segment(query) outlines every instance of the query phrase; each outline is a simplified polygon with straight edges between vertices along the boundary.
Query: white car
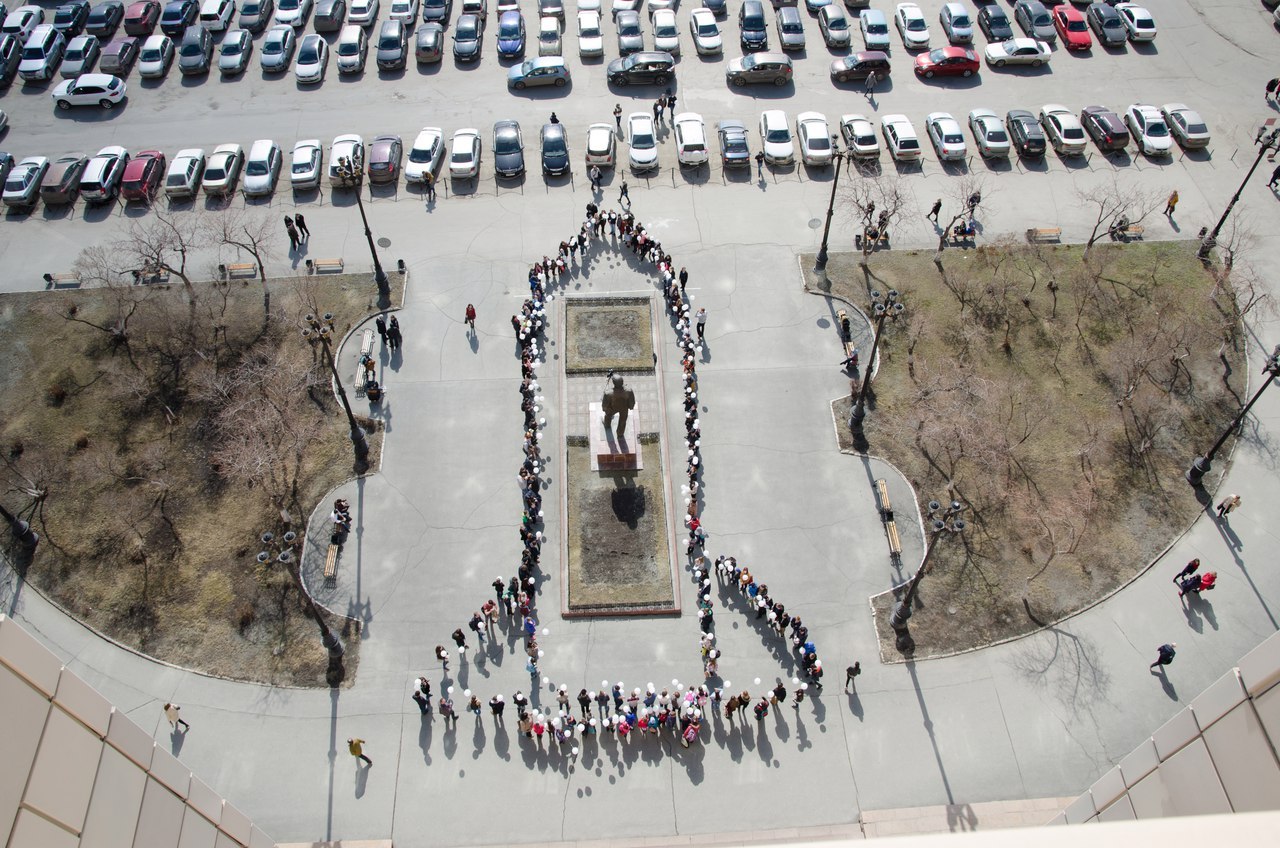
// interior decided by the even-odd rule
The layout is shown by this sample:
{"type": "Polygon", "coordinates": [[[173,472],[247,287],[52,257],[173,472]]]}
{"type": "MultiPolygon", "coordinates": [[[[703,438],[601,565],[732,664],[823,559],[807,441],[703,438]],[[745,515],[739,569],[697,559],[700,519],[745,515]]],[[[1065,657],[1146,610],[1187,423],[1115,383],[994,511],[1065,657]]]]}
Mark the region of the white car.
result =
{"type": "Polygon", "coordinates": [[[1015,37],[1003,41],[990,43],[984,51],[984,57],[989,64],[995,67],[1018,64],[1039,67],[1049,61],[1053,51],[1048,43],[1036,39],[1021,37],[1015,37]]]}
{"type": "Polygon", "coordinates": [[[4,17],[3,24],[3,33],[15,35],[19,43],[23,45],[37,26],[44,23],[45,17],[44,10],[37,6],[25,5],[17,8],[4,17]]]}
{"type": "Polygon", "coordinates": [[[908,118],[901,114],[889,114],[882,118],[882,133],[891,156],[898,161],[912,161],[922,158],[922,151],[916,131],[908,118]]]}
{"type": "Polygon", "coordinates": [[[1057,152],[1062,155],[1083,155],[1087,148],[1087,138],[1082,125],[1075,113],[1060,104],[1045,104],[1040,111],[1039,119],[1049,141],[1057,152]]]}
{"type": "Polygon", "coordinates": [[[234,193],[235,188],[244,159],[243,148],[235,142],[217,146],[206,162],[203,177],[203,188],[206,195],[215,195],[224,196],[234,193]]]}
{"type": "Polygon", "coordinates": [[[863,37],[864,45],[867,50],[878,50],[886,52],[890,52],[891,44],[887,21],[882,11],[868,8],[861,12],[859,26],[863,37]]]}
{"type": "Polygon", "coordinates": [[[347,17],[348,22],[363,27],[368,27],[378,19],[380,9],[379,0],[351,0],[347,17]]]}
{"type": "Polygon", "coordinates": [[[678,161],[681,166],[699,166],[708,162],[708,148],[703,118],[697,113],[685,112],[674,116],[674,134],[678,161]]]}
{"type": "Polygon", "coordinates": [[[295,74],[297,82],[303,84],[311,84],[323,82],[327,71],[327,66],[329,59],[329,50],[327,42],[319,35],[313,33],[303,37],[300,43],[295,64],[295,74]]]}
{"type": "Polygon", "coordinates": [[[94,204],[109,202],[118,194],[123,172],[129,161],[130,157],[126,149],[119,146],[109,146],[101,149],[95,156],[90,159],[82,175],[80,186],[80,196],[88,203],[94,204]]]}
{"type": "Polygon", "coordinates": [[[781,110],[767,110],[761,113],[760,124],[760,133],[766,162],[772,165],[788,165],[794,162],[794,143],[785,112],[781,110]]]}
{"type": "Polygon", "coordinates": [[[465,179],[478,177],[481,158],[482,143],[479,131],[473,128],[465,128],[455,132],[451,140],[449,171],[451,177],[455,179],[465,179]]]}
{"type": "Polygon", "coordinates": [[[971,43],[973,39],[973,24],[971,16],[962,4],[957,2],[949,2],[944,4],[939,16],[939,21],[950,42],[958,45],[971,43]]]}
{"type": "Polygon", "coordinates": [[[594,10],[580,10],[577,14],[577,20],[579,51],[580,57],[599,57],[604,55],[604,43],[601,28],[601,20],[599,12],[594,10]]]}
{"type": "Polygon", "coordinates": [[[245,162],[242,190],[246,196],[262,196],[274,192],[282,167],[282,150],[274,141],[267,139],[254,141],[245,162]]]}
{"type": "Polygon", "coordinates": [[[976,108],[969,113],[968,123],[980,154],[986,158],[1006,158],[1010,156],[1011,144],[1006,129],[999,115],[990,109],[976,108]]]}
{"type": "Polygon", "coordinates": [[[559,20],[553,16],[542,16],[539,21],[538,42],[538,56],[561,56],[563,51],[560,24],[559,20]]]}
{"type": "Polygon", "coordinates": [[[362,136],[356,134],[345,134],[335,137],[330,147],[328,173],[331,186],[343,187],[354,185],[363,172],[364,165],[365,147],[362,136]]]}
{"type": "Polygon", "coordinates": [[[171,65],[174,57],[174,45],[169,36],[161,34],[154,34],[146,38],[139,51],[137,66],[139,76],[145,78],[155,78],[164,76],[171,65]]]}
{"type": "Polygon", "coordinates": [[[647,112],[637,112],[629,115],[627,121],[627,135],[629,142],[629,159],[631,168],[639,172],[658,169],[658,155],[656,131],[652,117],[647,112]]]}
{"type": "Polygon", "coordinates": [[[675,12],[669,9],[659,9],[651,13],[651,24],[653,31],[653,50],[667,52],[677,57],[680,53],[679,29],[677,24],[675,12]]]}
{"type": "Polygon", "coordinates": [[[360,73],[364,70],[367,58],[368,42],[363,28],[355,24],[348,24],[343,27],[337,43],[336,52],[336,64],[340,74],[360,73]]]}
{"type": "Polygon", "coordinates": [[[693,9],[690,15],[689,23],[691,35],[695,45],[696,52],[700,55],[717,55],[722,53],[723,47],[722,38],[713,12],[705,8],[693,9]]]}
{"type": "Polygon", "coordinates": [[[291,154],[290,181],[293,190],[307,190],[318,189],[320,185],[323,159],[323,149],[319,139],[305,139],[296,143],[291,154]]]}
{"type": "Polygon", "coordinates": [[[313,0],[278,0],[274,19],[277,24],[290,26],[296,29],[304,26],[311,13],[313,0]]]}
{"type": "Polygon", "coordinates": [[[58,109],[66,110],[74,106],[99,106],[110,111],[126,97],[126,85],[120,78],[105,74],[91,73],[81,75],[73,79],[63,81],[55,89],[51,96],[58,109]]]}
{"type": "Polygon", "coordinates": [[[1146,8],[1130,3],[1120,3],[1115,6],[1128,33],[1129,40],[1133,42],[1150,41],[1155,39],[1157,32],[1156,25],[1150,13],[1146,8]]]}
{"type": "Polygon", "coordinates": [[[232,0],[204,0],[200,11],[199,22],[211,32],[219,32],[224,31],[229,27],[230,23],[236,12],[236,3],[232,0]]]}
{"type": "Polygon", "coordinates": [[[796,131],[799,142],[801,158],[804,164],[812,166],[827,166],[833,161],[833,152],[832,142],[827,121],[824,115],[816,112],[804,112],[799,114],[796,120],[796,131]]]}
{"type": "Polygon", "coordinates": [[[935,112],[927,115],[925,121],[926,131],[940,160],[963,160],[967,155],[967,148],[961,127],[951,114],[944,112],[935,112]]]}
{"type": "Polygon", "coordinates": [[[1198,112],[1181,103],[1171,103],[1161,106],[1161,112],[1174,138],[1185,148],[1191,149],[1208,147],[1211,137],[1207,125],[1198,112]]]}
{"type": "Polygon", "coordinates": [[[616,154],[616,138],[613,125],[605,123],[594,123],[588,127],[585,159],[587,166],[614,167],[616,154]]]}
{"type": "Polygon", "coordinates": [[[40,185],[49,167],[49,159],[39,155],[25,158],[12,167],[5,179],[3,190],[3,203],[11,208],[28,209],[34,206],[39,196],[40,185]]]}
{"type": "Polygon", "coordinates": [[[918,5],[914,3],[901,3],[896,6],[895,23],[905,47],[910,50],[928,49],[930,42],[930,34],[926,20],[918,5]]]}
{"type": "Polygon", "coordinates": [[[199,189],[205,165],[205,151],[200,148],[181,149],[170,163],[165,179],[164,188],[166,196],[173,198],[193,197],[199,189]]]}
{"type": "Polygon", "coordinates": [[[873,125],[864,115],[855,113],[841,116],[840,121],[840,127],[841,135],[850,154],[856,158],[873,158],[878,159],[880,152],[880,144],[873,125]]]}
{"type": "Polygon", "coordinates": [[[408,26],[412,26],[417,17],[418,4],[418,0],[392,0],[389,12],[388,19],[402,21],[408,26]]]}
{"type": "Polygon", "coordinates": [[[611,7],[612,16],[616,19],[618,12],[623,11],[638,11],[640,7],[642,0],[612,0],[611,7]]]}
{"type": "Polygon", "coordinates": [[[442,129],[435,127],[425,127],[419,132],[410,149],[404,171],[405,183],[424,183],[428,173],[434,177],[438,171],[442,162],[445,144],[442,129]]]}

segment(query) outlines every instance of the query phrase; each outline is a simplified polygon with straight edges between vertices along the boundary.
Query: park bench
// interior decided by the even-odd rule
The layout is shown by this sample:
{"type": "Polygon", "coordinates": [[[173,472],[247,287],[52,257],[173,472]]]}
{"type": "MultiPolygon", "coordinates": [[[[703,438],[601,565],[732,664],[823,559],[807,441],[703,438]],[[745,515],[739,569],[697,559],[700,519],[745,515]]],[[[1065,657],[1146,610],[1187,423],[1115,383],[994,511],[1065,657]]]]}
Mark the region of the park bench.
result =
{"type": "Polygon", "coordinates": [[[81,281],[77,275],[70,273],[64,273],[60,274],[45,274],[44,279],[46,283],[46,288],[77,288],[81,285],[81,281]]]}
{"type": "Polygon", "coordinates": [[[887,229],[885,229],[876,234],[874,237],[870,237],[866,232],[855,234],[855,246],[858,250],[863,248],[864,239],[870,238],[872,250],[881,246],[889,247],[889,237],[887,229]]]}
{"type": "Polygon", "coordinates": [[[1030,228],[1026,230],[1026,237],[1028,241],[1033,243],[1052,242],[1057,242],[1061,240],[1061,228],[1055,227],[1050,228],[1030,228]]]}
{"type": "Polygon", "coordinates": [[[886,481],[878,478],[875,482],[879,510],[881,519],[884,524],[887,539],[891,554],[895,557],[900,556],[902,549],[901,543],[888,493],[886,481]]]}
{"type": "Polygon", "coordinates": [[[953,229],[949,235],[949,245],[960,247],[965,246],[975,246],[976,233],[964,234],[958,233],[953,229]]]}
{"type": "Polygon", "coordinates": [[[850,323],[847,310],[843,309],[839,309],[837,315],[842,343],[846,357],[850,356],[853,350],[853,346],[850,323]]]}
{"type": "Polygon", "coordinates": [[[362,335],[362,339],[354,382],[357,397],[364,395],[368,371],[365,365],[366,358],[372,356],[374,341],[374,330],[365,328],[362,335]]]}
{"type": "Polygon", "coordinates": [[[341,272],[344,270],[344,259],[340,258],[326,258],[311,260],[307,260],[307,267],[313,273],[319,273],[328,271],[341,272]]]}
{"type": "Polygon", "coordinates": [[[1125,241],[1128,241],[1136,238],[1140,239],[1143,238],[1145,227],[1139,224],[1130,224],[1123,229],[1115,231],[1115,237],[1125,241]]]}
{"type": "Polygon", "coordinates": [[[327,584],[334,582],[335,578],[337,560],[340,549],[340,544],[332,543],[328,546],[324,571],[324,578],[327,584]]]}
{"type": "Polygon", "coordinates": [[[243,262],[241,263],[233,263],[223,266],[225,275],[228,278],[240,275],[249,275],[257,277],[257,267],[255,263],[249,262],[243,262]]]}

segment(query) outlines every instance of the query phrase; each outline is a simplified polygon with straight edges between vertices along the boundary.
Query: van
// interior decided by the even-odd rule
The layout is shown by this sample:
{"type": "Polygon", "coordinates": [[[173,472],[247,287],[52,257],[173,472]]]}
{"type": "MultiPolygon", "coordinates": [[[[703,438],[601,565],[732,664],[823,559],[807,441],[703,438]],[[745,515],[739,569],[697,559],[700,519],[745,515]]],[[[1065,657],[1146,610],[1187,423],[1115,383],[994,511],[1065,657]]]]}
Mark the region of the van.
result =
{"type": "Polygon", "coordinates": [[[236,10],[234,0],[204,0],[200,10],[199,21],[210,32],[219,32],[227,29],[236,10]]]}
{"type": "Polygon", "coordinates": [[[761,0],[744,0],[739,15],[739,21],[741,44],[744,50],[763,50],[768,48],[768,38],[764,8],[761,0]]]}
{"type": "Polygon", "coordinates": [[[347,10],[346,0],[319,0],[316,4],[313,19],[314,31],[319,33],[340,31],[345,23],[347,10]]]}
{"type": "Polygon", "coordinates": [[[19,67],[19,75],[26,81],[41,81],[50,79],[56,71],[61,62],[66,46],[66,41],[62,33],[49,24],[42,24],[35,28],[24,46],[19,67]]]}

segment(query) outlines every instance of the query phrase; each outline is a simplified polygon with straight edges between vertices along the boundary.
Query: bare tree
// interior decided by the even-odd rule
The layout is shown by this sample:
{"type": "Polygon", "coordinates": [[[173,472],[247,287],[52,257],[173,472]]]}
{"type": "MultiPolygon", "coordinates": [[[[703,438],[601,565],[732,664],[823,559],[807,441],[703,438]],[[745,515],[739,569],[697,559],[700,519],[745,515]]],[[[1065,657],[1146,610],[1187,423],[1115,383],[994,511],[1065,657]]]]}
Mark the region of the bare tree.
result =
{"type": "Polygon", "coordinates": [[[146,274],[162,271],[180,279],[192,304],[197,300],[193,284],[194,270],[191,266],[195,252],[210,245],[206,226],[198,214],[168,212],[154,205],[147,215],[132,224],[126,237],[117,242],[114,247],[121,259],[138,272],[140,281],[146,274]]]}
{"type": "Polygon", "coordinates": [[[265,265],[274,255],[275,230],[270,226],[268,218],[269,213],[266,208],[244,207],[228,209],[208,219],[209,237],[214,244],[242,251],[252,257],[255,264],[257,276],[265,282],[267,276],[265,265]]]}
{"type": "Polygon", "coordinates": [[[977,207],[988,194],[986,180],[983,175],[970,173],[951,182],[951,199],[955,201],[955,212],[948,223],[941,229],[937,251],[934,257],[934,262],[940,264],[942,255],[947,246],[952,232],[956,225],[967,217],[971,220],[975,217],[977,207]]]}
{"type": "Polygon", "coordinates": [[[842,208],[847,216],[852,219],[855,232],[862,234],[863,265],[874,246],[873,240],[868,238],[868,230],[874,229],[879,233],[889,232],[895,223],[910,213],[914,206],[914,195],[906,184],[897,174],[887,175],[864,170],[858,165],[861,178],[850,179],[844,186],[842,208]]]}
{"type": "Polygon", "coordinates": [[[1140,223],[1148,215],[1160,207],[1167,195],[1166,189],[1144,187],[1135,183],[1116,180],[1108,180],[1088,188],[1078,188],[1075,194],[1080,203],[1094,214],[1094,222],[1083,254],[1086,258],[1094,244],[1104,235],[1108,234],[1121,217],[1127,218],[1130,224],[1140,223]]]}

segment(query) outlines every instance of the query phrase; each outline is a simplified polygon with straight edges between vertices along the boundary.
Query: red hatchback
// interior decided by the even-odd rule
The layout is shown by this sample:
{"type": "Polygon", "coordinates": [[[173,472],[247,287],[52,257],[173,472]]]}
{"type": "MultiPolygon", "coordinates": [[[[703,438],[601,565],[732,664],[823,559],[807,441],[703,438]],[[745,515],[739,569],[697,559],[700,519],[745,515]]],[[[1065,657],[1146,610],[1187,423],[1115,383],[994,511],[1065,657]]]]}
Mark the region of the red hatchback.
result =
{"type": "Polygon", "coordinates": [[[973,50],[957,46],[941,47],[917,56],[915,70],[918,75],[928,78],[944,75],[951,75],[968,77],[978,71],[980,66],[979,59],[973,50]]]}
{"type": "Polygon", "coordinates": [[[1064,4],[1054,7],[1052,14],[1054,25],[1066,49],[1076,51],[1090,50],[1092,46],[1092,38],[1089,31],[1084,14],[1074,7],[1064,4]]]}
{"type": "Polygon", "coordinates": [[[142,0],[128,6],[123,21],[124,31],[131,36],[148,36],[153,32],[161,14],[160,4],[154,0],[142,0]]]}
{"type": "Polygon", "coordinates": [[[121,194],[126,201],[143,201],[150,202],[154,197],[166,173],[166,157],[162,152],[155,150],[146,150],[138,153],[127,165],[124,172],[121,187],[121,194]]]}

